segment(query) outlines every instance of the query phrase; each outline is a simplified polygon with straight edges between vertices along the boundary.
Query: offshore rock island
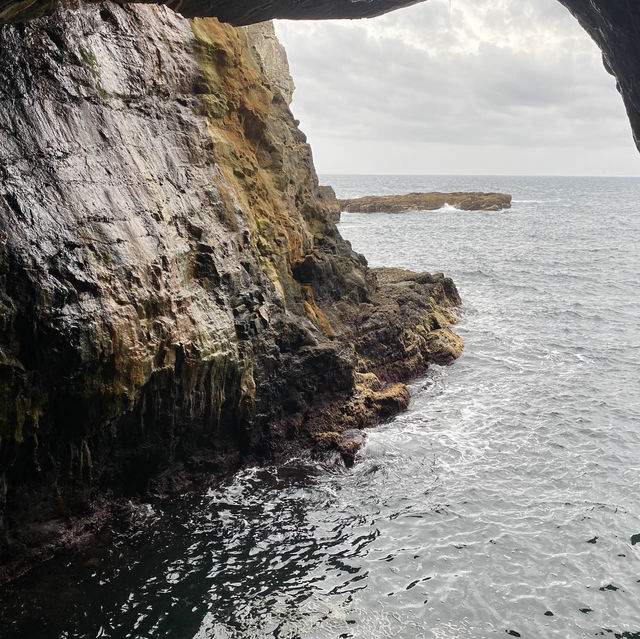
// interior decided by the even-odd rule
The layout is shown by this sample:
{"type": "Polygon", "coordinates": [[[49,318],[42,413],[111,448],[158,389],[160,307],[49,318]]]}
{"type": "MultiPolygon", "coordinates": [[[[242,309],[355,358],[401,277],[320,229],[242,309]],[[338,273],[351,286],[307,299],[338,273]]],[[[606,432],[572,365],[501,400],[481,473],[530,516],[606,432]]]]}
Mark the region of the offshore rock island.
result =
{"type": "Polygon", "coordinates": [[[511,208],[512,195],[497,193],[456,192],[450,193],[430,192],[432,193],[413,193],[401,195],[373,196],[367,196],[351,199],[338,200],[341,211],[366,213],[377,212],[398,213],[407,211],[434,210],[440,209],[447,205],[466,211],[482,210],[487,211],[496,211],[511,208]]]}
{"type": "Polygon", "coordinates": [[[113,498],[171,492],[204,477],[262,459],[278,460],[302,448],[337,451],[350,464],[362,438],[356,432],[406,408],[410,396],[403,381],[424,371],[430,363],[449,363],[462,352],[462,341],[450,330],[460,298],[452,281],[442,275],[371,268],[341,237],[330,217],[330,195],[319,188],[309,148],[288,107],[292,84],[270,26],[236,28],[213,19],[188,20],[162,6],[106,4],[60,4],[52,15],[0,28],[0,488],[0,559],[5,580],[62,544],[71,545],[107,519],[113,498]]]}

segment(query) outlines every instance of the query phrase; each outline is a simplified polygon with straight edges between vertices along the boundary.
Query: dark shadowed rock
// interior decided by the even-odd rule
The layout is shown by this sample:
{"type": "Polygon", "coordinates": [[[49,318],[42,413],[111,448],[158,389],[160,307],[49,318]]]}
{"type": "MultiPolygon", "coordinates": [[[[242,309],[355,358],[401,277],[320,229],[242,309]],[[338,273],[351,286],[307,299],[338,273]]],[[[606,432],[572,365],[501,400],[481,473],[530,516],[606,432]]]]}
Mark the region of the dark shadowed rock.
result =
{"type": "Polygon", "coordinates": [[[465,192],[447,193],[434,192],[430,193],[414,193],[402,195],[376,196],[367,196],[359,198],[339,201],[341,210],[347,212],[362,212],[366,213],[377,212],[397,213],[416,210],[436,210],[448,205],[452,206],[461,210],[474,210],[497,211],[511,207],[512,195],[497,193],[483,193],[465,192]]]}
{"type": "MultiPolygon", "coordinates": [[[[162,2],[139,0],[143,4],[163,4],[188,17],[214,17],[237,26],[258,23],[276,18],[299,19],[327,19],[372,17],[400,7],[416,4],[422,0],[166,0],[162,2]]],[[[27,21],[39,16],[51,13],[58,3],[58,0],[0,0],[0,23],[19,21],[27,21]]]]}

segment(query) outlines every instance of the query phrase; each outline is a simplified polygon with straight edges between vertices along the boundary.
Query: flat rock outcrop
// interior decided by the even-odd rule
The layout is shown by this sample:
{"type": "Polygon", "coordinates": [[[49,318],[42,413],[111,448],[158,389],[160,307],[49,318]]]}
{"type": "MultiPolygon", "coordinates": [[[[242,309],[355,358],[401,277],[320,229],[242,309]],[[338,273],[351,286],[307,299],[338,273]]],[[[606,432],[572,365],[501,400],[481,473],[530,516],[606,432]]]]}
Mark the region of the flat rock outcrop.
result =
{"type": "Polygon", "coordinates": [[[280,458],[302,447],[336,448],[349,460],[358,446],[343,431],[370,425],[407,406],[408,392],[401,380],[458,354],[462,345],[449,328],[459,298],[452,281],[444,277],[373,269],[339,236],[319,187],[309,148],[289,109],[285,65],[264,59],[249,30],[206,19],[187,20],[163,6],[105,4],[61,4],[51,16],[0,28],[0,564],[5,564],[5,578],[58,543],[71,543],[104,518],[110,497],[161,493],[251,460],[280,458]]]}
{"type": "Polygon", "coordinates": [[[418,210],[436,210],[448,205],[466,211],[476,210],[495,211],[511,208],[512,195],[497,193],[460,192],[448,193],[432,192],[430,193],[413,193],[401,195],[375,196],[367,196],[353,199],[339,200],[341,211],[350,212],[362,212],[366,213],[377,212],[397,213],[418,210]]]}

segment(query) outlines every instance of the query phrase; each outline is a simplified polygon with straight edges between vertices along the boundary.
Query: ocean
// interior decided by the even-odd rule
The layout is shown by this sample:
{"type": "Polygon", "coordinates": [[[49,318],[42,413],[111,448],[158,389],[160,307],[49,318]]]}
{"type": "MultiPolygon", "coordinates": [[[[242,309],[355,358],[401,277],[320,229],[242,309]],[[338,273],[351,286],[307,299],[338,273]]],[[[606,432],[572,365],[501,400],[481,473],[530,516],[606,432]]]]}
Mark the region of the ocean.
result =
{"type": "Polygon", "coordinates": [[[453,209],[397,214],[343,214],[339,230],[372,265],[444,273],[455,280],[463,300],[457,332],[465,339],[465,353],[449,367],[434,367],[410,385],[413,400],[408,411],[371,431],[353,469],[295,459],[280,467],[250,468],[206,493],[186,495],[160,506],[131,508],[131,525],[109,546],[55,560],[1,595],[3,637],[222,639],[232,638],[317,639],[482,639],[490,637],[640,639],[640,178],[587,178],[468,176],[332,176],[320,180],[334,187],[339,197],[439,190],[501,191],[513,194],[512,209],[499,212],[464,212],[453,209]]]}

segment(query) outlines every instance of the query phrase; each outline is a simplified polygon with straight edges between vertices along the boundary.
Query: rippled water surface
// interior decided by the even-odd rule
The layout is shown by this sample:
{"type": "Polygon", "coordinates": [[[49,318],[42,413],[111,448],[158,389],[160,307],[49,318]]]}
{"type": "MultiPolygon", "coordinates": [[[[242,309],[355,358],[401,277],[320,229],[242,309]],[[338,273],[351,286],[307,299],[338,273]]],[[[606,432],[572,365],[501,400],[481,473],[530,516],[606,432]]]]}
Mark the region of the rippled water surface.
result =
{"type": "Polygon", "coordinates": [[[498,213],[442,211],[395,214],[344,214],[339,228],[373,266],[390,265],[449,274],[456,281],[464,302],[458,331],[467,343],[464,355],[452,366],[434,369],[412,384],[411,410],[373,431],[354,469],[322,468],[299,458],[281,468],[249,469],[221,487],[166,503],[131,510],[132,526],[102,548],[54,561],[3,593],[1,637],[158,637],[175,639],[276,638],[377,638],[592,637],[640,638],[640,542],[640,465],[640,179],[326,176],[341,197],[434,190],[495,190],[513,193],[513,209],[498,213]]]}

